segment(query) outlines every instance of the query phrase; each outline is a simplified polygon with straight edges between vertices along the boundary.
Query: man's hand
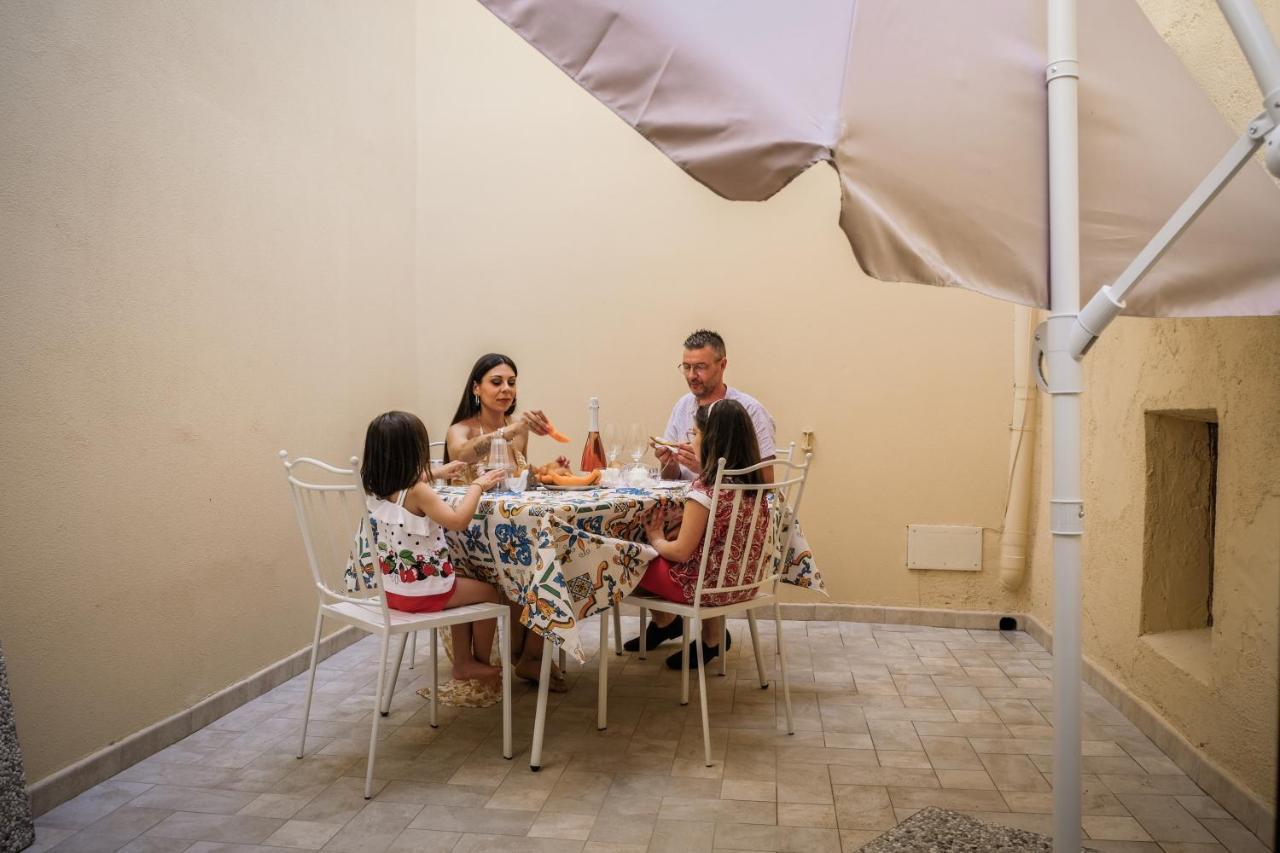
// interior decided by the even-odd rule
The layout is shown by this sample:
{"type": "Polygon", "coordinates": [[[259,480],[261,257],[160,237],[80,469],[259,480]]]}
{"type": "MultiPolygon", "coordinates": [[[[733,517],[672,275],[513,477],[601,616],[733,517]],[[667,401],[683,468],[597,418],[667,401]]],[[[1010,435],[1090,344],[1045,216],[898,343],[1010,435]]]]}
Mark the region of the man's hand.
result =
{"type": "Polygon", "coordinates": [[[677,448],[674,455],[676,460],[682,466],[696,472],[700,470],[701,464],[691,444],[685,443],[680,443],[677,448]]]}

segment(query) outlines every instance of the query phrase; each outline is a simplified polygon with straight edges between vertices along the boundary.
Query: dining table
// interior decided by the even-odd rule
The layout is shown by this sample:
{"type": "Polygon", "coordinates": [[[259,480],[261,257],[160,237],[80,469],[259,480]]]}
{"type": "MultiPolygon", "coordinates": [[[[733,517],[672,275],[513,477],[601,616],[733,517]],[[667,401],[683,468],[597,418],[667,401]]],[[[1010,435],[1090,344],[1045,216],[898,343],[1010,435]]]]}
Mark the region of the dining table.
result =
{"type": "MultiPolygon", "coordinates": [[[[519,621],[548,641],[544,644],[530,761],[532,771],[540,767],[553,648],[585,665],[587,659],[580,628],[589,617],[600,614],[598,700],[598,727],[604,728],[607,691],[608,612],[612,609],[616,627],[620,625],[616,605],[636,589],[656,551],[646,542],[645,523],[652,513],[660,513],[668,533],[678,529],[690,485],[689,481],[653,481],[644,485],[612,487],[546,487],[519,492],[491,491],[483,495],[470,524],[464,530],[447,532],[446,538],[455,572],[495,584],[510,600],[523,604],[519,621]]],[[[777,541],[786,544],[775,559],[781,582],[825,594],[822,577],[797,519],[794,530],[781,530],[777,541]]],[[[446,486],[438,490],[444,500],[455,506],[463,500],[466,489],[446,486]]]]}

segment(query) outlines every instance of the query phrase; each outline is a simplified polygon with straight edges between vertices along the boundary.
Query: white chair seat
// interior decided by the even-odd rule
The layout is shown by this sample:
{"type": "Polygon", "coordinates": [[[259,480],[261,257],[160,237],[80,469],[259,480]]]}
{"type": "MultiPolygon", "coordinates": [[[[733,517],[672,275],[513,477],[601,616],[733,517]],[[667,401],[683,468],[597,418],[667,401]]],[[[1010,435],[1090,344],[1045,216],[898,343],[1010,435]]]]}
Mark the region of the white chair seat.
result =
{"type": "Polygon", "coordinates": [[[777,601],[777,595],[771,593],[762,593],[744,601],[726,605],[712,607],[708,606],[696,607],[691,604],[674,602],[654,596],[633,594],[626,597],[624,603],[648,610],[655,610],[691,618],[698,614],[704,619],[718,618],[748,611],[753,609],[774,605],[777,601]]]}
{"type": "MultiPolygon", "coordinates": [[[[481,603],[427,613],[409,613],[389,609],[390,633],[394,635],[433,628],[441,628],[482,619],[497,618],[508,611],[505,605],[490,603],[481,603]]],[[[341,602],[322,605],[326,617],[332,618],[373,633],[381,633],[383,629],[383,613],[376,599],[371,599],[372,604],[358,604],[350,602],[341,602]]]]}

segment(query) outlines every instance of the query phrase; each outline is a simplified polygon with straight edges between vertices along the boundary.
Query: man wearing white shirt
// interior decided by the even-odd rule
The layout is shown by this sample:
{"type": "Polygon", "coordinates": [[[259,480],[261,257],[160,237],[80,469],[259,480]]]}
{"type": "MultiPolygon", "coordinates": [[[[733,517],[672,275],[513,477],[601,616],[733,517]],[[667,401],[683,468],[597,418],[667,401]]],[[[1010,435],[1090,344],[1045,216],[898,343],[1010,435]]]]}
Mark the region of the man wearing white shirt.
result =
{"type": "MultiPolygon", "coordinates": [[[[676,451],[658,444],[653,447],[662,468],[662,476],[668,479],[696,479],[699,465],[691,446],[696,408],[726,398],[737,400],[746,410],[754,425],[762,461],[775,458],[775,423],[769,412],[753,397],[727,385],[723,377],[728,363],[725,344],[721,336],[714,331],[699,329],[685,339],[682,361],[678,366],[691,392],[679,398],[673,408],[663,438],[679,446],[676,451]]],[[[766,481],[772,482],[772,468],[763,471],[766,481]]]]}
{"type": "MultiPolygon", "coordinates": [[[[694,480],[701,467],[692,447],[695,414],[698,408],[726,398],[739,402],[748,413],[755,428],[761,461],[775,458],[775,423],[769,412],[754,398],[725,384],[723,377],[728,362],[723,338],[714,331],[699,329],[685,339],[683,358],[678,366],[691,392],[679,398],[673,408],[663,438],[676,445],[675,450],[660,444],[651,444],[661,465],[663,478],[694,480]]],[[[646,647],[652,650],[668,640],[680,637],[683,631],[683,618],[655,612],[646,629],[646,647]]],[[[675,669],[681,668],[681,652],[667,659],[667,667],[675,669]]],[[[623,644],[626,651],[638,651],[640,643],[638,636],[623,644]]],[[[707,660],[699,661],[691,643],[690,667],[704,666],[707,660]]],[[[766,482],[773,482],[772,466],[761,470],[766,482]]],[[[726,653],[731,640],[720,618],[726,653]]],[[[709,650],[704,644],[704,657],[717,655],[719,649],[709,650]]]]}

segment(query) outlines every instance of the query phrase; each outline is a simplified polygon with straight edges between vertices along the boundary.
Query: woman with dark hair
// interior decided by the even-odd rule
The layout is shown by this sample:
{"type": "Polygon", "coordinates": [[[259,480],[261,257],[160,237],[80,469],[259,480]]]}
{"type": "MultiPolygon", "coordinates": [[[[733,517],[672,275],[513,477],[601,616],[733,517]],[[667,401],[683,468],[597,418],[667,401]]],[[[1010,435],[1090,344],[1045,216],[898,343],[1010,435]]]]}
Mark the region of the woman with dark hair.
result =
{"type": "MultiPolygon", "coordinates": [[[[463,476],[464,481],[470,481],[476,464],[486,460],[493,439],[500,436],[511,444],[513,459],[518,469],[526,467],[529,434],[546,435],[551,429],[551,423],[540,410],[516,412],[518,371],[513,360],[506,355],[491,353],[480,357],[475,363],[464,387],[461,399],[446,436],[445,461],[457,460],[471,466],[463,476]]],[[[567,459],[560,457],[556,461],[565,467],[570,467],[567,459]]]]}
{"type": "MultiPolygon", "coordinates": [[[[462,396],[446,436],[445,460],[456,460],[468,464],[461,479],[471,483],[476,464],[485,461],[494,437],[502,437],[509,442],[517,469],[527,467],[529,433],[546,436],[552,425],[540,410],[517,411],[517,369],[513,360],[506,355],[491,353],[480,357],[475,363],[464,387],[462,396]]],[[[512,604],[512,626],[519,626],[512,632],[512,652],[517,676],[537,683],[544,640],[519,622],[522,605],[512,604]]],[[[560,670],[553,665],[550,688],[553,692],[567,692],[567,684],[560,670]]],[[[570,461],[560,456],[556,462],[568,469],[570,461]]]]}
{"type": "MultiPolygon", "coordinates": [[[[651,593],[672,601],[692,604],[700,572],[704,539],[708,526],[712,526],[711,546],[703,586],[702,605],[719,606],[744,600],[755,594],[751,590],[708,595],[719,585],[718,571],[733,518],[734,493],[724,489],[713,521],[710,512],[719,459],[724,458],[727,470],[747,468],[762,462],[754,424],[744,405],[727,397],[696,410],[692,446],[699,463],[699,474],[689,490],[680,527],[674,539],[667,539],[660,514],[656,513],[646,521],[646,535],[659,556],[652,561],[638,586],[651,593]]],[[[756,512],[756,493],[744,493],[738,511],[736,531],[754,531],[754,540],[729,562],[724,585],[731,587],[751,583],[755,578],[742,577],[746,567],[755,565],[766,543],[768,524],[751,525],[752,514],[756,512]]],[[[703,620],[701,661],[696,659],[690,646],[690,666],[704,665],[720,654],[722,632],[726,653],[732,644],[722,618],[703,620]]],[[[646,645],[650,648],[683,633],[682,618],[653,610],[653,619],[647,628],[646,645]]],[[[736,484],[762,485],[766,482],[763,469],[724,481],[736,484]]],[[[665,661],[670,669],[681,669],[682,652],[676,652],[665,661]]]]}

